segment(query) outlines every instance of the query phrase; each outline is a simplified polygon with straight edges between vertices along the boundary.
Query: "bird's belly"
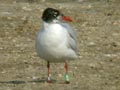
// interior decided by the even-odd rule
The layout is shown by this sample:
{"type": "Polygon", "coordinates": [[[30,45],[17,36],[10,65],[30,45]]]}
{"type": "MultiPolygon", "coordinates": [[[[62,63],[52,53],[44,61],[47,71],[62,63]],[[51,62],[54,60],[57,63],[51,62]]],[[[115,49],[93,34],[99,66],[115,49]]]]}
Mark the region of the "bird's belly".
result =
{"type": "Polygon", "coordinates": [[[52,30],[54,31],[51,30],[50,32],[47,32],[40,34],[38,38],[37,39],[36,44],[36,48],[39,56],[44,59],[51,62],[62,62],[66,60],[67,59],[72,59],[70,60],[74,59],[75,55],[75,52],[70,49],[69,50],[68,43],[68,36],[67,38],[68,32],[67,34],[66,30],[61,31],[63,30],[56,31],[52,30]]]}
{"type": "Polygon", "coordinates": [[[51,35],[49,36],[43,36],[37,40],[36,48],[39,56],[44,59],[48,61],[55,62],[60,62],[64,61],[65,57],[64,59],[64,54],[63,53],[66,47],[65,46],[66,38],[65,38],[58,36],[51,35]]]}

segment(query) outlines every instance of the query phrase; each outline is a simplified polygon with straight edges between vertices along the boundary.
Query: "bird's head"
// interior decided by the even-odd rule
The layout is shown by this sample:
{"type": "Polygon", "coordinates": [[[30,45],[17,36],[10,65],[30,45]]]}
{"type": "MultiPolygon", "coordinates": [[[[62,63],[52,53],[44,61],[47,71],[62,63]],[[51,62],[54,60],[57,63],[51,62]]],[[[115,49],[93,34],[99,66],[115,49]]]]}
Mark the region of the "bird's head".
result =
{"type": "Polygon", "coordinates": [[[59,10],[51,8],[46,8],[48,9],[45,9],[42,16],[42,20],[48,23],[53,22],[67,21],[70,21],[71,23],[72,19],[68,16],[66,16],[59,11],[59,10]]]}

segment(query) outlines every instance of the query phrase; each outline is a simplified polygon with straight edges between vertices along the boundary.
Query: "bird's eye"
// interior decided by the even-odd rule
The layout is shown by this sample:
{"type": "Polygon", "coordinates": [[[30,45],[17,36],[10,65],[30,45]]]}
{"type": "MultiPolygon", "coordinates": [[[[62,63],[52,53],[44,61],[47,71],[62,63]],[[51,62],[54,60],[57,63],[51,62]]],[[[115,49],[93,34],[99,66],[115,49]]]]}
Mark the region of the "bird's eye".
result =
{"type": "Polygon", "coordinates": [[[54,12],[55,15],[57,15],[57,12],[54,12]]]}
{"type": "Polygon", "coordinates": [[[58,14],[54,14],[55,18],[57,15],[58,14]]]}
{"type": "Polygon", "coordinates": [[[56,17],[55,13],[54,16],[56,17]]]}
{"type": "Polygon", "coordinates": [[[54,12],[54,16],[56,17],[58,13],[56,12],[54,12]]]}

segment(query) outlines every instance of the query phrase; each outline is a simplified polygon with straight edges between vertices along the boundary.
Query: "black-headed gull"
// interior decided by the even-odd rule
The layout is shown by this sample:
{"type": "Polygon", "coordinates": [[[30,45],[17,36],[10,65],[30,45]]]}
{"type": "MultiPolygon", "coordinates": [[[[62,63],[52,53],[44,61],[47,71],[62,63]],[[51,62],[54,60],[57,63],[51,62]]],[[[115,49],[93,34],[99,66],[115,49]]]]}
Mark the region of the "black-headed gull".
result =
{"type": "Polygon", "coordinates": [[[76,38],[76,34],[75,32],[70,25],[65,22],[68,21],[72,21],[72,19],[68,16],[66,16],[63,14],[58,10],[52,8],[48,8],[44,10],[42,17],[43,22],[43,26],[40,30],[37,36],[36,43],[36,48],[38,55],[42,58],[47,61],[48,75],[48,82],[51,82],[50,66],[50,62],[65,62],[65,68],[66,72],[65,77],[66,83],[69,83],[68,68],[68,66],[67,61],[77,59],[77,47],[76,42],[77,42],[76,38]]]}

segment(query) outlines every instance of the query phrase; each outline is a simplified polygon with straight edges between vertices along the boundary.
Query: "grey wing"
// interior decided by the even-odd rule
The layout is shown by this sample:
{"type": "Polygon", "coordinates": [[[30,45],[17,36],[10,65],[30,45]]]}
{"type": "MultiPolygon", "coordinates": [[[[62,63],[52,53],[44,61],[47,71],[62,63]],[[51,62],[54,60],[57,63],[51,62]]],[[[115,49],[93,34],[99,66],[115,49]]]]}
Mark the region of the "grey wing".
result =
{"type": "Polygon", "coordinates": [[[75,51],[76,53],[77,51],[77,40],[76,36],[77,36],[75,31],[74,31],[72,27],[70,27],[70,25],[66,23],[63,24],[63,25],[66,29],[69,35],[68,37],[68,41],[69,47],[75,51]]]}
{"type": "Polygon", "coordinates": [[[73,38],[69,38],[69,39],[68,43],[70,48],[76,52],[77,52],[77,43],[76,42],[73,38]]]}

